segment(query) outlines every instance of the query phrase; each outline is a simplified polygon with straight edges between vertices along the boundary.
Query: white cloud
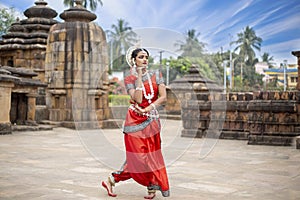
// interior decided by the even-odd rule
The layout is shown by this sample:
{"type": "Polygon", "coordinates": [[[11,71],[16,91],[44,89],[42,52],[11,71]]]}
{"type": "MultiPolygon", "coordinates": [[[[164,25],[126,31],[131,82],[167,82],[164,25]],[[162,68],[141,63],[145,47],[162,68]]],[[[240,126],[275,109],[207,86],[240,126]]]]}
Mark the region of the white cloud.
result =
{"type": "Polygon", "coordinates": [[[139,36],[141,40],[142,46],[149,48],[165,50],[171,53],[176,53],[177,48],[175,47],[175,43],[177,43],[180,39],[180,41],[184,41],[185,40],[185,36],[181,33],[172,30],[159,28],[141,28],[137,29],[133,29],[139,36]]]}
{"type": "Polygon", "coordinates": [[[291,29],[295,29],[299,27],[300,21],[300,19],[299,14],[295,14],[293,15],[281,20],[274,23],[271,23],[261,28],[256,31],[258,34],[259,35],[264,38],[264,40],[274,37],[274,35],[279,33],[287,31],[291,29]]]}
{"type": "Polygon", "coordinates": [[[267,19],[273,14],[282,9],[283,5],[282,7],[279,7],[264,14],[256,19],[257,20],[253,22],[249,25],[252,27],[253,27],[260,24],[262,22],[267,19]]]}
{"type": "Polygon", "coordinates": [[[264,48],[271,49],[276,49],[275,53],[276,52],[277,52],[289,50],[293,49],[295,50],[300,48],[299,46],[300,42],[300,39],[296,39],[292,40],[286,41],[279,43],[273,44],[264,46],[264,48]]]}
{"type": "Polygon", "coordinates": [[[292,64],[296,64],[297,62],[297,58],[290,53],[293,51],[295,51],[300,50],[299,43],[300,45],[300,39],[293,39],[295,40],[284,41],[284,42],[268,45],[262,47],[261,52],[270,52],[270,55],[274,57],[275,62],[278,63],[283,62],[283,60],[288,60],[288,62],[292,64]]]}
{"type": "Polygon", "coordinates": [[[251,1],[246,1],[246,3],[239,8],[234,12],[233,13],[231,17],[233,17],[238,14],[240,13],[247,8],[252,4],[253,0],[249,0],[251,1]]]}
{"type": "Polygon", "coordinates": [[[211,14],[210,13],[209,18],[205,16],[201,22],[202,23],[197,26],[201,27],[202,31],[206,38],[211,37],[213,37],[225,31],[225,36],[229,33],[231,28],[240,29],[242,29],[242,27],[237,27],[237,25],[241,23],[245,18],[241,16],[236,17],[236,15],[240,13],[251,5],[253,1],[241,1],[236,1],[235,3],[228,5],[228,7],[224,10],[225,9],[214,10],[216,11],[211,14]]]}

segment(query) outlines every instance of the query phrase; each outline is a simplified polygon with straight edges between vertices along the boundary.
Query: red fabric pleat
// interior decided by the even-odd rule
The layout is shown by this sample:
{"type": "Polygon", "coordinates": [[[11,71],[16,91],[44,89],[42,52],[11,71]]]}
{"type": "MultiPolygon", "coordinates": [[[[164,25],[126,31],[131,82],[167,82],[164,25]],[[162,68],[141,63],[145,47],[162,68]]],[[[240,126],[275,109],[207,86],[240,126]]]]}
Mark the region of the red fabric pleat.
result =
{"type": "Polygon", "coordinates": [[[113,174],[116,182],[123,181],[132,178],[137,182],[142,185],[147,186],[151,186],[155,185],[160,187],[163,192],[169,190],[169,186],[167,174],[163,157],[161,150],[161,142],[159,128],[159,121],[153,120],[144,130],[138,131],[134,133],[124,134],[124,138],[126,149],[126,163],[122,171],[113,174]]]}

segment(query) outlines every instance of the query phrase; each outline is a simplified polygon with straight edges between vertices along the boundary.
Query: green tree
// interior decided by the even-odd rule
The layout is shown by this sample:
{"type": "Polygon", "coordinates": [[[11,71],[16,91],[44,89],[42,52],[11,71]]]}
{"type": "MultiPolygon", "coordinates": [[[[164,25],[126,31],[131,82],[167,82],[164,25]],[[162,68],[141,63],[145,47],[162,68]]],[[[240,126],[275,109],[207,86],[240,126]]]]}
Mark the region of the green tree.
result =
{"type": "MultiPolygon", "coordinates": [[[[95,11],[98,5],[98,2],[101,6],[103,5],[102,0],[82,0],[82,4],[86,9],[88,5],[89,7],[92,11],[95,11]]],[[[74,6],[74,2],[76,2],[76,0],[64,0],[64,2],[63,2],[65,6],[74,6]]]]}
{"type": "MultiPolygon", "coordinates": [[[[238,56],[239,54],[238,62],[237,66],[239,66],[240,70],[239,69],[240,75],[241,85],[247,85],[247,87],[249,87],[254,84],[257,84],[257,78],[259,78],[255,72],[254,66],[258,61],[255,54],[255,50],[259,50],[260,51],[261,44],[262,42],[262,38],[258,37],[253,29],[248,26],[244,29],[244,31],[237,34],[238,38],[237,40],[232,42],[231,44],[237,44],[236,48],[233,50],[235,51],[239,50],[238,56]],[[245,84],[243,84],[244,80],[243,80],[245,77],[245,84]]],[[[237,71],[234,72],[237,73],[237,71]]]]}
{"type": "Polygon", "coordinates": [[[200,33],[197,33],[196,30],[192,29],[186,33],[186,37],[187,36],[185,41],[177,41],[179,42],[175,43],[175,46],[179,47],[178,50],[182,52],[181,56],[186,57],[198,57],[203,55],[205,46],[206,44],[202,42],[199,41],[198,38],[200,35],[200,33]]]}
{"type": "Polygon", "coordinates": [[[111,27],[111,30],[106,31],[107,34],[110,40],[109,51],[114,60],[113,67],[114,70],[122,70],[122,69],[126,64],[127,66],[126,62],[125,55],[128,48],[138,41],[137,39],[137,35],[132,29],[129,25],[129,23],[122,19],[118,19],[117,24],[113,24],[111,27]]]}
{"type": "Polygon", "coordinates": [[[265,62],[270,66],[268,67],[272,68],[274,67],[274,63],[271,61],[275,61],[274,60],[273,56],[270,56],[268,52],[267,54],[266,51],[262,56],[262,62],[265,62]]]}
{"type": "Polygon", "coordinates": [[[8,30],[12,23],[16,21],[15,13],[14,8],[1,8],[0,11],[0,37],[5,34],[8,30]]]}
{"type": "MultiPolygon", "coordinates": [[[[166,66],[168,62],[169,67],[170,65],[169,76],[169,83],[170,83],[177,78],[181,77],[185,75],[192,64],[189,60],[184,57],[180,57],[180,56],[176,59],[172,57],[171,57],[168,59],[164,59],[162,60],[162,64],[164,66],[166,66]]],[[[166,77],[167,72],[165,67],[162,70],[163,77],[166,77]]],[[[158,68],[161,66],[160,64],[159,64],[155,67],[158,68]]],[[[151,67],[152,69],[152,66],[151,67]]]]}
{"type": "Polygon", "coordinates": [[[237,34],[238,38],[237,40],[232,42],[232,44],[236,44],[238,45],[234,50],[234,51],[239,50],[239,55],[245,63],[250,62],[252,62],[255,58],[255,49],[260,51],[261,44],[262,42],[262,38],[258,37],[253,29],[248,26],[247,26],[243,32],[237,34]]]}

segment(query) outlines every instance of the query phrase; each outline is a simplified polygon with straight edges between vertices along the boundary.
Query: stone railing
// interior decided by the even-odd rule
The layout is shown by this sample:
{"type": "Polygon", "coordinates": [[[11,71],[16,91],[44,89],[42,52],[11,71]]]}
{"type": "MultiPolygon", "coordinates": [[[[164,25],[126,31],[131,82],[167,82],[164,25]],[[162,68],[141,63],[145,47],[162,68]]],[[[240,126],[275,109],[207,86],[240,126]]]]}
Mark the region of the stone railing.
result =
{"type": "Polygon", "coordinates": [[[259,144],[282,145],[290,145],[292,142],[294,137],[300,134],[297,130],[299,123],[299,110],[297,105],[299,104],[298,91],[293,92],[255,92],[251,94],[235,94],[231,93],[227,96],[233,97],[234,101],[229,98],[226,114],[226,118],[223,129],[222,136],[224,138],[234,137],[238,139],[248,139],[248,144],[259,144]]]}
{"type": "Polygon", "coordinates": [[[241,139],[248,140],[248,144],[288,145],[291,145],[295,136],[300,135],[299,129],[300,125],[300,103],[299,92],[264,92],[244,93],[214,94],[206,92],[197,95],[197,100],[189,100],[182,104],[182,117],[184,129],[181,136],[194,137],[217,137],[225,139],[241,139]]]}
{"type": "Polygon", "coordinates": [[[194,66],[188,75],[183,78],[176,81],[170,85],[172,92],[177,98],[181,106],[181,115],[183,126],[182,137],[200,137],[230,139],[239,139],[248,140],[248,144],[281,145],[291,145],[296,137],[300,135],[300,91],[281,92],[277,91],[234,93],[224,93],[220,87],[218,87],[212,82],[202,77],[194,66]]]}

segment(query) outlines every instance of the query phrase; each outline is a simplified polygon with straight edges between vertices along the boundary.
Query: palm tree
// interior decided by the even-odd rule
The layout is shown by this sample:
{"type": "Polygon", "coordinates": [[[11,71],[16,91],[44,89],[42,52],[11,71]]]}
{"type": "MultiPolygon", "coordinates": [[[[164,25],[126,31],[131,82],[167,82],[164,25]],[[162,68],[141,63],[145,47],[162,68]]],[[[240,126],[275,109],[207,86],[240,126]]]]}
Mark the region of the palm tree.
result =
{"type": "Polygon", "coordinates": [[[232,42],[238,45],[234,50],[234,51],[239,50],[239,55],[242,59],[245,62],[250,61],[250,62],[254,60],[255,58],[255,53],[254,49],[261,51],[260,50],[261,45],[262,41],[262,38],[258,37],[253,29],[248,26],[247,26],[245,30],[237,35],[238,37],[238,39],[237,40],[232,42]]]}
{"type": "MultiPolygon", "coordinates": [[[[82,0],[82,4],[86,9],[88,4],[89,6],[89,8],[93,11],[95,11],[98,5],[98,2],[101,6],[103,5],[102,0],[82,0]],[[89,1],[89,5],[88,3],[89,1]]],[[[76,2],[76,0],[64,0],[64,2],[63,2],[65,6],[74,6],[74,2],[76,2]]]]}
{"type": "Polygon", "coordinates": [[[258,37],[253,29],[248,26],[247,26],[243,32],[237,34],[238,38],[236,41],[231,42],[231,44],[235,44],[239,45],[234,49],[234,51],[239,50],[240,64],[239,62],[241,69],[241,81],[243,81],[243,66],[253,65],[256,61],[255,57],[255,53],[254,49],[259,50],[260,50],[261,45],[262,41],[262,38],[258,37]]]}
{"type": "Polygon", "coordinates": [[[273,65],[275,64],[271,61],[274,61],[273,56],[270,57],[269,53],[267,53],[265,52],[262,56],[262,62],[266,62],[270,68],[271,68],[275,67],[273,65]]]}
{"type": "Polygon", "coordinates": [[[114,59],[118,59],[121,58],[120,62],[115,63],[113,68],[117,67],[117,68],[124,64],[124,57],[128,48],[138,41],[137,39],[137,35],[132,29],[129,25],[129,23],[122,19],[118,19],[117,24],[113,24],[111,27],[112,30],[105,31],[110,39],[110,49],[111,55],[114,59]]]}
{"type": "Polygon", "coordinates": [[[197,33],[196,30],[192,29],[190,31],[189,29],[186,35],[187,35],[185,42],[181,41],[179,41],[174,45],[179,47],[178,51],[182,51],[183,52],[181,56],[186,57],[197,57],[203,54],[204,50],[206,44],[199,41],[198,38],[200,35],[200,33],[197,33]]]}

